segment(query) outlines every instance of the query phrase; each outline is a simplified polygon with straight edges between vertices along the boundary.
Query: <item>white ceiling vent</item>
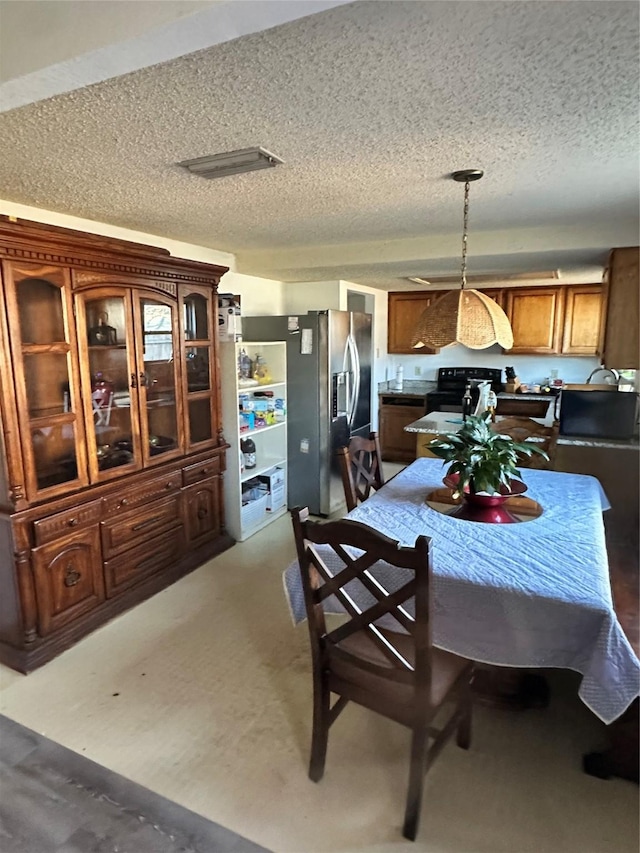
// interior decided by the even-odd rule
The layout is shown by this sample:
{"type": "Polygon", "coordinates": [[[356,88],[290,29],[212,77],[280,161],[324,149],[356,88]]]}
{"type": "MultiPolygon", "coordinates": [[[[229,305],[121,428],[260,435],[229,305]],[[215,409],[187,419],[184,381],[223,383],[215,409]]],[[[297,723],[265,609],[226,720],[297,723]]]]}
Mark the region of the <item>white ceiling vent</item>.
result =
{"type": "Polygon", "coordinates": [[[254,147],[216,154],[180,162],[179,165],[184,167],[194,174],[207,179],[218,178],[250,171],[274,167],[285,161],[261,147],[254,147]]]}
{"type": "MultiPolygon", "coordinates": [[[[550,280],[560,280],[560,270],[547,271],[510,274],[497,273],[493,274],[472,275],[467,276],[467,284],[483,284],[505,282],[520,282],[550,280]]],[[[419,277],[407,277],[409,281],[422,285],[460,284],[460,274],[449,276],[435,276],[427,278],[419,277]]]]}

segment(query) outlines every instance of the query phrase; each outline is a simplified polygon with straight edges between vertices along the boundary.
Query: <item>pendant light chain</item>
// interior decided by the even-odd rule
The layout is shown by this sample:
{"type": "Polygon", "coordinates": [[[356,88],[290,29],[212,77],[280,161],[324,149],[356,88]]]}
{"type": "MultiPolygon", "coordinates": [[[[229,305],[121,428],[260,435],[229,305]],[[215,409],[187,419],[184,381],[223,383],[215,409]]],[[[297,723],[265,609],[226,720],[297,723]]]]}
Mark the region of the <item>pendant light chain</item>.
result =
{"type": "Polygon", "coordinates": [[[469,180],[465,180],[464,202],[463,225],[462,248],[461,281],[461,288],[463,291],[467,283],[466,275],[467,261],[468,218],[469,208],[469,190],[470,184],[469,180]]]}

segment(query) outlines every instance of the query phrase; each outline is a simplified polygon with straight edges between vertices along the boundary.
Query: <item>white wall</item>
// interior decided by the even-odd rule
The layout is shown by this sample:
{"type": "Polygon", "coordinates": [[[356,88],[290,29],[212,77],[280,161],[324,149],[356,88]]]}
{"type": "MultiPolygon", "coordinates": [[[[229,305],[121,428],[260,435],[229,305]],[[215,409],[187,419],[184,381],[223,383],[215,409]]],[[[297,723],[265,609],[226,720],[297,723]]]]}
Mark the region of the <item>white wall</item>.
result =
{"type": "Polygon", "coordinates": [[[551,370],[557,369],[559,378],[569,382],[584,382],[593,369],[599,366],[600,362],[597,357],[574,357],[551,355],[512,355],[504,354],[498,345],[484,350],[471,350],[461,345],[454,345],[441,350],[439,354],[431,355],[388,356],[387,369],[387,380],[394,378],[396,366],[403,365],[405,380],[436,380],[438,368],[448,366],[474,366],[502,368],[513,366],[517,375],[523,383],[538,383],[550,376],[551,370]]]}
{"type": "Polygon", "coordinates": [[[0,200],[0,213],[28,220],[165,248],[174,256],[229,267],[230,271],[221,278],[219,292],[230,292],[241,295],[242,312],[246,314],[277,314],[283,312],[283,286],[281,282],[246,275],[235,272],[235,255],[196,245],[119,227],[6,201],[0,200]]]}
{"type": "Polygon", "coordinates": [[[232,293],[241,295],[241,313],[248,316],[277,315],[285,313],[283,283],[259,277],[241,274],[230,270],[220,280],[219,293],[232,293]]]}

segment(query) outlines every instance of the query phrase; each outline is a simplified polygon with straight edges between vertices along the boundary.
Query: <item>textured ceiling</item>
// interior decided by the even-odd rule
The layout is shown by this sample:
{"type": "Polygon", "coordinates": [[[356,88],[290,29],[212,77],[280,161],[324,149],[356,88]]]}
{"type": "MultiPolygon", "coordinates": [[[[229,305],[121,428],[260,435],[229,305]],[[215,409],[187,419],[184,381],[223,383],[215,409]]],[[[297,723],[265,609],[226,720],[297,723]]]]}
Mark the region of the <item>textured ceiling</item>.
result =
{"type": "Polygon", "coordinates": [[[463,188],[447,177],[456,168],[483,167],[486,177],[471,187],[470,273],[560,269],[569,273],[602,264],[608,248],[637,242],[640,179],[638,163],[638,5],[634,2],[379,2],[353,3],[0,115],[0,198],[236,253],[239,271],[287,280],[344,278],[383,287],[396,287],[403,276],[450,274],[459,267],[463,188]],[[175,163],[202,155],[262,144],[286,162],[275,169],[209,181],[191,175],[175,163]]]}

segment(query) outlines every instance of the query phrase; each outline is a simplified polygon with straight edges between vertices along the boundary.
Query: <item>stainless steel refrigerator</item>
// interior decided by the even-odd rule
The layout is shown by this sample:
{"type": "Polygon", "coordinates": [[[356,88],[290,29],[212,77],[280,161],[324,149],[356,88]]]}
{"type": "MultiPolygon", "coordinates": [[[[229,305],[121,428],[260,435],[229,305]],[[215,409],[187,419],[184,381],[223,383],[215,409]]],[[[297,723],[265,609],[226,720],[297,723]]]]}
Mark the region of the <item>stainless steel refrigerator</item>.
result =
{"type": "Polygon", "coordinates": [[[289,506],[308,506],[312,514],[327,516],[344,506],[344,493],[335,452],[338,447],[346,445],[352,435],[366,436],[370,433],[371,366],[372,354],[371,315],[354,312],[329,310],[298,315],[242,318],[243,341],[251,357],[251,341],[287,341],[287,385],[288,485],[289,506]]]}

